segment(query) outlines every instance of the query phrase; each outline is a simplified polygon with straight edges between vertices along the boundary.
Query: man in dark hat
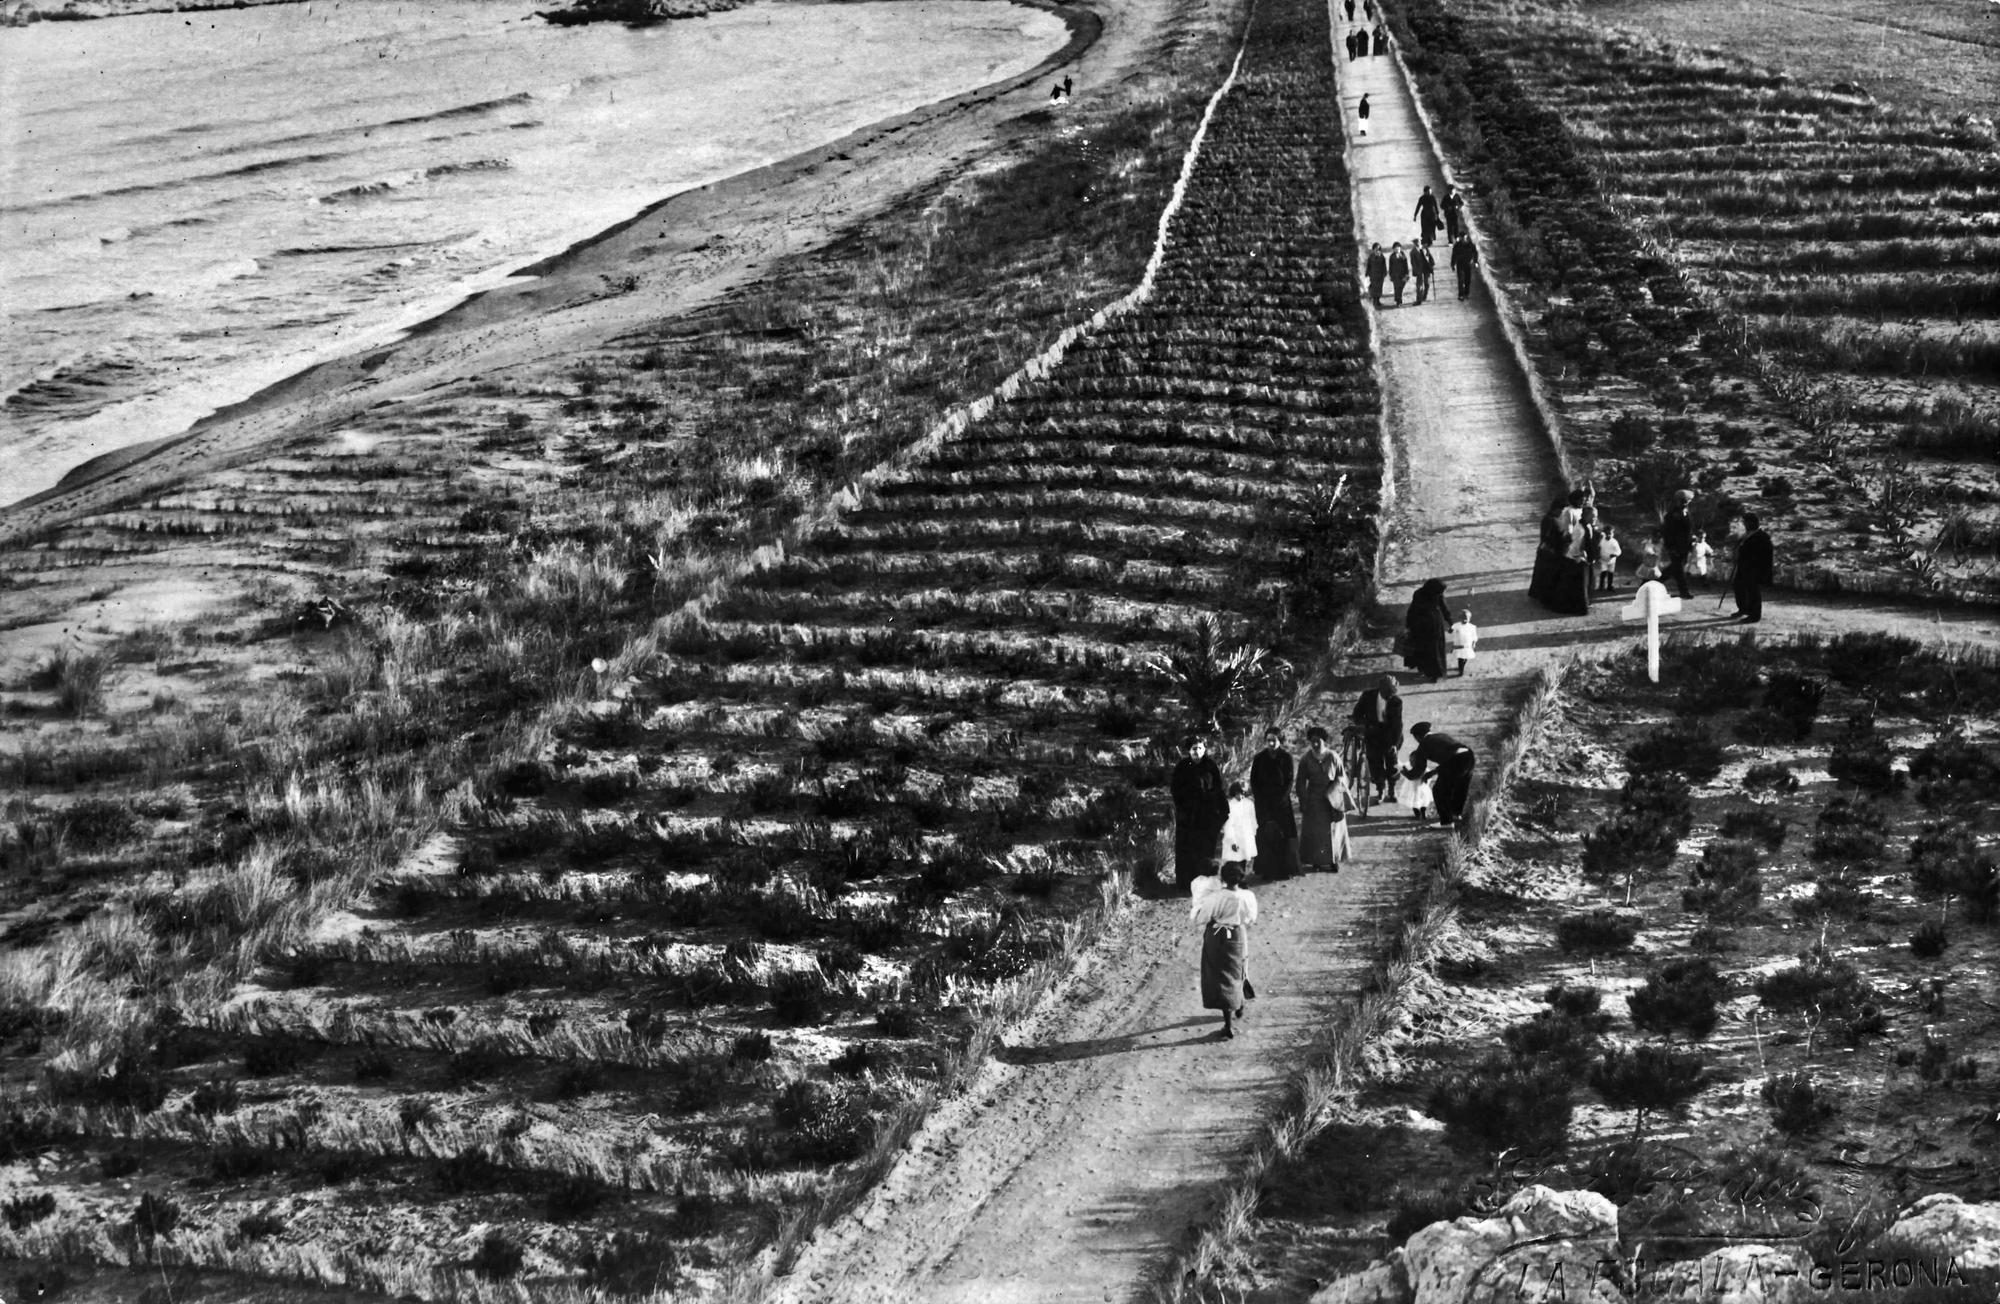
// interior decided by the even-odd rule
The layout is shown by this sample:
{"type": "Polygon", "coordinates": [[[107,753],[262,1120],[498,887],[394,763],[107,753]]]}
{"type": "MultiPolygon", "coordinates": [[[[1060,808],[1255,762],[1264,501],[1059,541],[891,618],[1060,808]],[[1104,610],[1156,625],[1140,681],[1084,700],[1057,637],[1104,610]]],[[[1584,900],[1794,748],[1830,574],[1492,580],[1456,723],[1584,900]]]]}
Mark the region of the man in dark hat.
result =
{"type": "Polygon", "coordinates": [[[1400,242],[1395,242],[1388,257],[1387,272],[1393,287],[1395,302],[1399,307],[1403,302],[1405,286],[1410,276],[1410,261],[1400,242]]]}
{"type": "Polygon", "coordinates": [[[1462,817],[1467,800],[1476,757],[1471,749],[1448,735],[1434,731],[1430,722],[1420,722],[1410,728],[1410,735],[1415,744],[1410,765],[1404,772],[1408,778],[1418,781],[1431,778],[1434,803],[1441,827],[1452,825],[1462,817]]]}
{"type": "Polygon", "coordinates": [[[1366,261],[1366,273],[1371,299],[1375,306],[1381,306],[1381,297],[1383,285],[1388,273],[1388,261],[1378,241],[1372,245],[1366,261]]]}
{"type": "Polygon", "coordinates": [[[1738,546],[1733,582],[1733,589],[1737,604],[1737,618],[1746,623],[1756,623],[1762,619],[1762,587],[1772,582],[1774,574],[1774,547],[1770,536],[1762,529],[1759,517],[1753,513],[1746,513],[1743,518],[1745,533],[1738,546]]]}
{"type": "Polygon", "coordinates": [[[1662,539],[1666,560],[1661,569],[1660,580],[1664,585],[1671,579],[1678,589],[1678,596],[1687,601],[1693,597],[1689,589],[1685,568],[1693,546],[1693,532],[1688,511],[1695,495],[1691,490],[1683,489],[1676,492],[1673,506],[1662,521],[1662,539]]]}
{"type": "Polygon", "coordinates": [[[1469,232],[1462,231],[1452,247],[1450,264],[1456,274],[1458,298],[1462,302],[1468,299],[1472,283],[1473,271],[1478,262],[1478,255],[1469,232]]]}

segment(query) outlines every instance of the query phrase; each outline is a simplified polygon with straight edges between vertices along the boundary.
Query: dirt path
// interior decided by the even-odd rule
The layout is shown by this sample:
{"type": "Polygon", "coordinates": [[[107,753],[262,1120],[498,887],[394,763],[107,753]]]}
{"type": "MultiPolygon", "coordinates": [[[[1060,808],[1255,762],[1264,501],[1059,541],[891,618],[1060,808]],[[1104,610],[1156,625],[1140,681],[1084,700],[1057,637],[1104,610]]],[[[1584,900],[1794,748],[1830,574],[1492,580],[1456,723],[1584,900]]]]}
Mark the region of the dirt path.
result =
{"type": "MultiPolygon", "coordinates": [[[[1357,861],[1340,874],[1264,885],[1251,965],[1260,991],[1245,1038],[1223,1043],[1196,993],[1197,946],[1179,902],[1142,902],[981,1073],[971,1092],[934,1115],[901,1163],[853,1215],[817,1238],[773,1297],[783,1301],[1127,1301],[1140,1297],[1277,1097],[1296,1048],[1330,1003],[1355,990],[1418,869],[1436,854],[1437,836],[1380,810],[1357,828],[1357,861]]],[[[1453,607],[1471,606],[1485,638],[1471,675],[1406,687],[1411,722],[1426,718],[1480,750],[1489,749],[1510,691],[1545,665],[1579,648],[1632,643],[1636,633],[1603,607],[1588,617],[1553,617],[1525,596],[1538,518],[1558,485],[1556,466],[1488,295],[1479,288],[1467,304],[1445,297],[1377,314],[1398,515],[1383,574],[1387,624],[1400,621],[1400,598],[1427,577],[1445,578],[1453,607]]],[[[1361,244],[1412,239],[1411,208],[1426,182],[1442,192],[1443,174],[1392,59],[1340,60],[1361,244]],[[1353,105],[1364,91],[1372,98],[1369,136],[1353,137],[1353,105]]],[[[1802,606],[1779,598],[1762,628],[1766,637],[1793,629],[1875,626],[1913,612],[1880,604],[1802,606]]],[[[1356,690],[1391,666],[1383,641],[1352,657],[1349,676],[1328,687],[1307,718],[1338,727],[1356,690]]],[[[1962,641],[2000,641],[1990,613],[1947,615],[1938,633],[1962,641]]],[[[1686,623],[1703,625],[1711,604],[1696,602],[1686,623]]]]}

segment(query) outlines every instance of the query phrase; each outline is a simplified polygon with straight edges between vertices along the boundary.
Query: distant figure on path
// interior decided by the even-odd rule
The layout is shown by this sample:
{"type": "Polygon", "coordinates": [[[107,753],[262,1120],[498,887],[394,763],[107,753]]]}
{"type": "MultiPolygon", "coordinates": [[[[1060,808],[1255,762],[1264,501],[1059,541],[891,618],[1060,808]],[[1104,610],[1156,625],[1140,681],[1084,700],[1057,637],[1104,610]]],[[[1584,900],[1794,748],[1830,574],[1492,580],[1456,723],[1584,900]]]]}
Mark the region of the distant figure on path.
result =
{"type": "Polygon", "coordinates": [[[1693,532],[1688,511],[1696,495],[1690,490],[1683,489],[1676,492],[1675,503],[1662,522],[1662,536],[1666,558],[1660,577],[1663,584],[1671,580],[1677,586],[1678,596],[1684,600],[1692,600],[1687,579],[1686,568],[1693,546],[1693,532]]]}
{"type": "Polygon", "coordinates": [[[1418,306],[1424,304],[1431,291],[1436,267],[1435,259],[1430,250],[1418,245],[1411,252],[1412,273],[1415,281],[1415,302],[1418,306]]]}
{"type": "Polygon", "coordinates": [[[1363,14],[1365,19],[1372,22],[1375,16],[1376,12],[1373,0],[1363,0],[1363,14]]]}
{"type": "Polygon", "coordinates": [[[1309,750],[1300,760],[1296,785],[1301,824],[1299,856],[1303,869],[1338,873],[1339,864],[1351,857],[1351,843],[1345,823],[1345,812],[1353,805],[1339,755],[1332,748],[1330,734],[1324,727],[1308,729],[1309,750]]]}
{"type": "Polygon", "coordinates": [[[1256,846],[1255,869],[1259,877],[1268,880],[1289,878],[1298,872],[1298,830],[1294,807],[1293,789],[1296,778],[1296,762],[1285,746],[1284,732],[1274,730],[1252,761],[1249,782],[1256,821],[1256,846]]]}
{"type": "Polygon", "coordinates": [[[1469,662],[1475,658],[1479,631],[1473,620],[1473,612],[1468,608],[1462,611],[1460,621],[1451,626],[1449,633],[1453,654],[1457,662],[1457,673],[1461,678],[1465,675],[1469,662]]]}
{"type": "Polygon", "coordinates": [[[1366,273],[1371,299],[1375,306],[1380,307],[1383,284],[1388,272],[1388,263],[1378,241],[1372,244],[1366,262],[1366,273]]]}
{"type": "Polygon", "coordinates": [[[1428,246],[1433,243],[1440,223],[1440,214],[1439,203],[1430,186],[1426,185],[1417,203],[1413,216],[1418,222],[1420,227],[1421,245],[1428,246]]]}
{"type": "Polygon", "coordinates": [[[1623,549],[1612,527],[1606,525],[1601,532],[1598,544],[1597,566],[1599,575],[1597,591],[1609,593],[1617,590],[1616,574],[1618,560],[1622,554],[1623,549]]]}
{"type": "Polygon", "coordinates": [[[1257,921],[1258,911],[1255,896],[1243,887],[1244,869],[1239,861],[1223,864],[1218,875],[1199,877],[1191,887],[1194,899],[1189,918],[1204,929],[1200,968],[1200,985],[1203,1007],[1222,1011],[1221,1037],[1234,1039],[1234,1019],[1243,1017],[1252,989],[1247,977],[1248,928],[1257,921]]]}
{"type": "Polygon", "coordinates": [[[1705,531],[1697,531],[1694,536],[1688,569],[1692,575],[1705,580],[1711,572],[1714,549],[1707,541],[1705,531]]]}
{"type": "Polygon", "coordinates": [[[1590,607],[1591,573],[1589,563],[1575,546],[1586,496],[1581,489],[1556,500],[1542,519],[1529,596],[1546,607],[1561,614],[1588,615],[1590,607]]]}
{"type": "Polygon", "coordinates": [[[1059,83],[1052,87],[1049,98],[1051,103],[1060,103],[1065,98],[1063,88],[1059,83]]]}
{"type": "Polygon", "coordinates": [[[1444,598],[1446,587],[1444,581],[1434,578],[1427,581],[1416,590],[1406,614],[1407,649],[1403,658],[1405,666],[1425,675],[1435,684],[1443,677],[1446,666],[1446,640],[1451,617],[1444,598]]]}
{"type": "Polygon", "coordinates": [[[1446,192],[1441,206],[1446,226],[1447,242],[1455,244],[1465,229],[1463,219],[1464,201],[1455,186],[1447,185],[1446,192]]]}
{"type": "Polygon", "coordinates": [[[1773,581],[1775,564],[1773,540],[1762,528],[1758,514],[1746,513],[1743,517],[1745,533],[1738,546],[1733,582],[1733,590],[1737,605],[1736,616],[1745,623],[1758,623],[1761,619],[1763,603],[1762,589],[1773,581]]]}
{"type": "Polygon", "coordinates": [[[1175,866],[1177,886],[1183,889],[1214,867],[1228,810],[1226,792],[1219,766],[1207,754],[1206,742],[1198,735],[1188,735],[1182,742],[1183,756],[1173,770],[1170,785],[1175,811],[1175,866]]]}
{"type": "MultiPolygon", "coordinates": [[[[1354,778],[1373,787],[1373,805],[1387,801],[1396,773],[1403,736],[1404,708],[1397,681],[1393,675],[1383,675],[1376,687],[1363,691],[1349,717],[1362,731],[1367,760],[1367,775],[1354,778]]],[[[1360,792],[1361,809],[1365,815],[1370,804],[1367,787],[1360,792]]]]}
{"type": "Polygon", "coordinates": [[[1400,243],[1396,242],[1392,247],[1388,260],[1388,274],[1393,288],[1395,303],[1399,306],[1403,303],[1404,289],[1410,275],[1410,262],[1400,243]]]}
{"type": "Polygon", "coordinates": [[[1462,233],[1453,246],[1451,256],[1451,265],[1457,277],[1457,296],[1460,301],[1466,301],[1469,297],[1473,276],[1473,269],[1478,263],[1478,254],[1469,233],[1462,233]]]}
{"type": "Polygon", "coordinates": [[[1344,8],[1346,20],[1351,23],[1354,21],[1356,4],[1355,6],[1355,0],[1345,0],[1344,8]]]}
{"type": "Polygon", "coordinates": [[[1372,56],[1380,56],[1388,53],[1388,38],[1385,26],[1378,26],[1374,29],[1372,56]]]}
{"type": "Polygon", "coordinates": [[[1070,75],[1065,75],[1062,84],[1062,88],[1066,99],[1073,94],[1073,84],[1070,75]]]}
{"type": "Polygon", "coordinates": [[[1364,92],[1357,106],[1357,116],[1362,125],[1362,134],[1366,134],[1366,124],[1370,117],[1370,103],[1368,94],[1364,92]]]}
{"type": "Polygon", "coordinates": [[[1434,802],[1441,827],[1452,825],[1462,817],[1476,760],[1472,750],[1451,736],[1433,731],[1430,722],[1421,722],[1411,727],[1411,735],[1416,743],[1410,767],[1403,773],[1418,783],[1432,776],[1434,802]]]}

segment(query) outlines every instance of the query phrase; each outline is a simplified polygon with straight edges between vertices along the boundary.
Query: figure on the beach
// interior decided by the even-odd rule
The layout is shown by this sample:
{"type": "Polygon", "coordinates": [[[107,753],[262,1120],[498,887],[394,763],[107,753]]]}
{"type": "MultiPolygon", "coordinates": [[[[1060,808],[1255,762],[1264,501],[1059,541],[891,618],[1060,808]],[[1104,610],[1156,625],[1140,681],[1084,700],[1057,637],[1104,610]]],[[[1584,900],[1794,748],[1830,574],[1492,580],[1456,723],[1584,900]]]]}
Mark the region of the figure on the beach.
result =
{"type": "Polygon", "coordinates": [[[1228,811],[1226,792],[1219,767],[1207,753],[1207,743],[1199,736],[1190,734],[1182,740],[1183,757],[1174,768],[1169,785],[1175,810],[1175,868],[1177,885],[1185,890],[1196,878],[1210,871],[1216,862],[1222,830],[1228,811]]]}
{"type": "Polygon", "coordinates": [[[1255,869],[1260,878],[1271,880],[1291,877],[1298,869],[1298,827],[1293,806],[1293,788],[1296,777],[1296,762],[1285,746],[1284,731],[1273,730],[1262,749],[1253,757],[1249,778],[1256,822],[1256,848],[1255,869]]]}
{"type": "Polygon", "coordinates": [[[1410,731],[1415,744],[1406,776],[1417,782],[1430,781],[1435,809],[1441,826],[1452,825],[1461,818],[1469,794],[1470,782],[1477,758],[1470,748],[1448,735],[1434,731],[1430,722],[1419,722],[1410,731]]]}
{"type": "Polygon", "coordinates": [[[1405,286],[1410,276],[1410,261],[1399,241],[1392,245],[1388,260],[1388,274],[1393,290],[1395,302],[1399,307],[1403,302],[1405,286]]]}
{"type": "Polygon", "coordinates": [[[1433,243],[1440,223],[1440,214],[1439,203],[1430,186],[1426,184],[1416,204],[1414,216],[1420,227],[1421,245],[1428,246],[1433,243]]]}
{"type": "Polygon", "coordinates": [[[1295,788],[1301,823],[1299,858],[1303,869],[1338,872],[1340,863],[1351,857],[1351,840],[1346,829],[1345,814],[1353,805],[1341,759],[1332,747],[1329,730],[1316,726],[1308,730],[1309,749],[1300,760],[1295,788]]]}
{"type": "Polygon", "coordinates": [[[1240,862],[1223,863],[1217,875],[1199,877],[1191,886],[1191,920],[1204,929],[1200,966],[1200,985],[1203,1007],[1222,1011],[1222,1038],[1235,1037],[1234,1021],[1245,1016],[1245,1004],[1255,993],[1247,977],[1247,932],[1258,916],[1256,897],[1243,886],[1246,871],[1240,862]]]}
{"type": "Polygon", "coordinates": [[[1660,579],[1664,585],[1670,578],[1678,590],[1678,596],[1684,600],[1691,600],[1693,596],[1689,588],[1686,569],[1693,546],[1693,532],[1689,512],[1695,496],[1692,490],[1682,489],[1675,493],[1674,505],[1663,520],[1661,529],[1665,558],[1660,579]]]}
{"type": "Polygon", "coordinates": [[[1447,586],[1443,580],[1431,578],[1417,589],[1406,612],[1405,633],[1407,642],[1403,660],[1405,666],[1425,675],[1434,683],[1442,679],[1446,668],[1447,631],[1451,623],[1451,616],[1444,597],[1447,586]]]}
{"type": "Polygon", "coordinates": [[[1380,307],[1383,285],[1388,272],[1388,261],[1378,241],[1371,245],[1366,262],[1366,273],[1371,299],[1375,306],[1380,307]]]}
{"type": "Polygon", "coordinates": [[[1372,803],[1366,786],[1359,793],[1361,809],[1365,815],[1370,804],[1386,802],[1395,777],[1403,735],[1404,709],[1397,679],[1392,675],[1384,675],[1377,684],[1360,695],[1349,718],[1361,730],[1367,763],[1366,783],[1373,788],[1372,803]]]}
{"type": "Polygon", "coordinates": [[[1428,248],[1417,246],[1411,252],[1411,261],[1412,273],[1415,283],[1415,302],[1418,306],[1425,303],[1430,294],[1434,278],[1436,265],[1434,256],[1428,248]]]}
{"type": "Polygon", "coordinates": [[[1446,234],[1448,243],[1455,244],[1465,229],[1463,216],[1464,199],[1455,186],[1448,184],[1441,206],[1442,213],[1446,224],[1446,234]]]}
{"type": "Polygon", "coordinates": [[[1747,513],[1742,517],[1745,534],[1738,544],[1732,587],[1737,606],[1736,617],[1746,623],[1756,623],[1761,620],[1763,605],[1762,589],[1774,579],[1775,561],[1773,540],[1763,529],[1758,514],[1747,513]]]}
{"type": "Polygon", "coordinates": [[[1462,232],[1452,248],[1451,263],[1457,279],[1457,297],[1461,302],[1468,299],[1472,283],[1474,267],[1478,264],[1478,254],[1469,232],[1462,232]]]}

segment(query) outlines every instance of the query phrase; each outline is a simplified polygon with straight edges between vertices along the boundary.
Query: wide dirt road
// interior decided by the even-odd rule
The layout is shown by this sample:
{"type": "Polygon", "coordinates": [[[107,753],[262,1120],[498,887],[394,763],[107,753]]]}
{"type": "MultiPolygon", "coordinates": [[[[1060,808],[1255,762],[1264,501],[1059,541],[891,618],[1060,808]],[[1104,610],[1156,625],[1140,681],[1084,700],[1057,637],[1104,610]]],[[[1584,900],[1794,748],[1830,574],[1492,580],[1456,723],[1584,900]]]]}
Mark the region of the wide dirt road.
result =
{"type": "MultiPolygon", "coordinates": [[[[1251,971],[1261,994],[1238,1041],[1222,1042],[1196,991],[1198,944],[1180,901],[1141,902],[981,1073],[971,1091],[932,1117],[897,1167],[852,1216],[821,1233],[773,1298],[799,1304],[1128,1301],[1143,1297],[1277,1098],[1297,1048],[1331,1005],[1353,992],[1391,928],[1396,907],[1439,846],[1398,808],[1357,824],[1357,860],[1342,872],[1257,887],[1264,914],[1252,937],[1251,971]]],[[[1584,649],[1631,645],[1636,633],[1606,604],[1587,617],[1554,617],[1525,596],[1539,516],[1560,486],[1555,459],[1484,283],[1462,304],[1452,290],[1424,305],[1386,306],[1376,315],[1397,508],[1377,626],[1394,627],[1411,588],[1429,577],[1445,579],[1452,608],[1471,607],[1484,636],[1470,674],[1431,686],[1402,671],[1409,723],[1426,719],[1487,755],[1510,693],[1542,668],[1584,649]]],[[[1341,120],[1348,132],[1361,246],[1414,239],[1413,207],[1424,183],[1442,193],[1445,176],[1391,57],[1347,61],[1340,51],[1341,120]],[[1370,95],[1369,135],[1358,136],[1353,106],[1370,95]]],[[[1775,597],[1760,637],[1807,625],[1828,630],[1912,623],[1913,611],[1882,604],[1803,604],[1775,597]]],[[[1393,667],[1383,638],[1350,658],[1349,673],[1318,697],[1305,721],[1339,728],[1355,692],[1393,667]]],[[[1991,613],[1956,613],[1932,633],[1961,641],[1996,641],[1991,613]]],[[[1683,624],[1713,622],[1713,600],[1692,604],[1683,624]]]]}

